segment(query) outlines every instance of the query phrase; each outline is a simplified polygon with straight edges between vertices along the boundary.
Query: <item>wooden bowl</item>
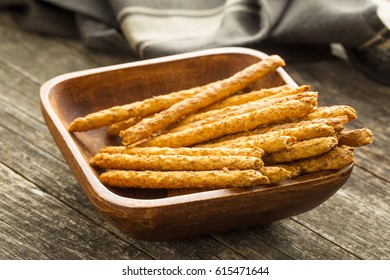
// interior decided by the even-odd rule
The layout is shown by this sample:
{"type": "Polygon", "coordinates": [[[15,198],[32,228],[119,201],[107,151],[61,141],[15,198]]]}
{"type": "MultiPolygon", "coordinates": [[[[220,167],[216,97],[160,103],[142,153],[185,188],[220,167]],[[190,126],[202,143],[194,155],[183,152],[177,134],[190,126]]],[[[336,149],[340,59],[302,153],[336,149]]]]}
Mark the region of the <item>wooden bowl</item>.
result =
{"type": "MultiPolygon", "coordinates": [[[[348,179],[352,171],[352,165],[334,172],[320,172],[285,181],[277,185],[243,188],[245,189],[221,189],[201,192],[136,189],[119,189],[106,187],[98,179],[98,172],[90,166],[89,159],[104,146],[119,144],[118,138],[107,137],[105,128],[86,132],[70,133],[66,129],[73,119],[104,108],[132,102],[153,96],[205,84],[228,76],[266,57],[264,53],[242,48],[221,48],[94,69],[67,74],[51,79],[42,86],[40,94],[42,112],[48,126],[63,155],[87,196],[98,210],[118,228],[136,238],[147,240],[163,240],[184,238],[267,223],[302,213],[316,207],[334,194],[348,179]]],[[[260,80],[253,85],[253,89],[287,84],[297,86],[282,68],[260,80]]]]}

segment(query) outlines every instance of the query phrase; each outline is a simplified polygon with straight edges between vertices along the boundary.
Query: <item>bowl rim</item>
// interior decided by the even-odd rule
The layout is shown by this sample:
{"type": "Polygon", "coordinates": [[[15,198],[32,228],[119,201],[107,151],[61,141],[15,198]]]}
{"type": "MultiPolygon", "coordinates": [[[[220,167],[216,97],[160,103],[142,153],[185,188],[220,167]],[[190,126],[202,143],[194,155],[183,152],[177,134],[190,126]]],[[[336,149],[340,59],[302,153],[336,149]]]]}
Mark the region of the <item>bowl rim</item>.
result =
{"type": "MultiPolygon", "coordinates": [[[[123,197],[111,191],[100,182],[89,163],[83,157],[81,152],[72,138],[71,134],[63,124],[52,107],[49,100],[50,93],[52,88],[65,81],[88,75],[133,67],[145,66],[150,64],[165,63],[174,61],[194,58],[202,56],[206,56],[222,54],[245,54],[263,59],[269,55],[256,50],[239,47],[226,47],[197,51],[193,52],[162,57],[95,68],[68,73],[57,76],[49,80],[42,85],[40,89],[40,95],[41,107],[50,118],[58,132],[61,136],[69,151],[75,159],[85,178],[89,185],[88,190],[94,197],[93,203],[102,206],[116,207],[124,209],[131,208],[144,208],[170,206],[206,200],[221,199],[234,196],[245,195],[259,191],[264,192],[285,191],[291,188],[296,188],[295,184],[283,186],[273,186],[265,188],[257,188],[254,190],[242,189],[232,192],[231,189],[219,189],[162,198],[146,199],[123,197]]],[[[326,179],[330,180],[335,177],[340,177],[348,172],[353,166],[353,164],[338,171],[328,173],[323,177],[319,178],[303,175],[307,177],[298,184],[326,179]]],[[[286,83],[292,86],[297,86],[294,80],[283,69],[279,67],[277,71],[286,83]]],[[[86,191],[82,183],[79,182],[84,191],[86,191]]]]}

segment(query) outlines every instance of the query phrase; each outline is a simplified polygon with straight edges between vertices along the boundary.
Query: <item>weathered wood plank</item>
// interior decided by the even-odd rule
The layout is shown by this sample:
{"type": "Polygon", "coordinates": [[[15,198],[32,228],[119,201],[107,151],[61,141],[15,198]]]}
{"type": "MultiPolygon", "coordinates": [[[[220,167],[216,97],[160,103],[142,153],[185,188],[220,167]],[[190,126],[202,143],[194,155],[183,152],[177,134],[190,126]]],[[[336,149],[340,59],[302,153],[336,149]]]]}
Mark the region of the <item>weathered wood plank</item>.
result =
{"type": "Polygon", "coordinates": [[[290,258],[295,259],[356,259],[357,257],[343,249],[339,245],[332,242],[320,235],[313,229],[302,225],[295,220],[295,218],[290,218],[270,224],[262,226],[247,229],[271,246],[289,255],[290,258]]]}
{"type": "Polygon", "coordinates": [[[1,231],[0,236],[0,252],[6,255],[0,259],[50,259],[44,252],[40,251],[33,246],[29,244],[30,240],[28,236],[23,232],[21,232],[5,222],[1,219],[0,224],[1,231]]]}
{"type": "Polygon", "coordinates": [[[122,62],[130,61],[132,58],[111,56],[91,52],[86,50],[80,51],[82,47],[76,48],[80,43],[75,41],[56,38],[48,38],[42,35],[25,32],[16,26],[10,17],[3,13],[0,19],[0,36],[2,39],[0,45],[0,54],[10,62],[9,67],[18,71],[36,83],[39,84],[53,77],[64,73],[103,66],[103,65],[116,64],[122,62]],[[69,44],[63,44],[66,40],[69,44]]]}
{"type": "Polygon", "coordinates": [[[390,259],[390,248],[388,245],[390,242],[390,184],[374,176],[370,173],[360,169],[355,169],[350,179],[346,185],[327,202],[307,213],[297,216],[295,219],[309,228],[313,229],[319,234],[325,238],[338,245],[345,250],[363,259],[390,259]]]}
{"type": "Polygon", "coordinates": [[[222,242],[227,246],[234,249],[244,256],[249,259],[292,259],[283,251],[281,251],[269,245],[259,238],[258,238],[249,231],[242,230],[240,231],[236,231],[218,234],[213,236],[217,239],[222,242]]]}
{"type": "MultiPolygon", "coordinates": [[[[125,257],[123,249],[127,243],[104,229],[89,221],[85,217],[44,192],[28,181],[14,172],[3,164],[0,164],[0,174],[5,180],[0,182],[2,191],[0,194],[0,206],[2,210],[1,220],[5,223],[24,235],[24,238],[18,239],[24,246],[13,247],[12,250],[16,250],[15,255],[29,258],[33,257],[43,258],[72,259],[102,259],[123,258],[125,257]],[[26,248],[33,247],[43,253],[34,257],[26,248]],[[110,250],[105,250],[106,245],[110,247],[110,250]],[[63,218],[65,214],[66,219],[63,218]]],[[[132,257],[141,259],[150,257],[142,251],[138,251],[132,257]]],[[[13,240],[13,235],[7,238],[13,240]]],[[[37,250],[33,252],[37,255],[37,250]]]]}

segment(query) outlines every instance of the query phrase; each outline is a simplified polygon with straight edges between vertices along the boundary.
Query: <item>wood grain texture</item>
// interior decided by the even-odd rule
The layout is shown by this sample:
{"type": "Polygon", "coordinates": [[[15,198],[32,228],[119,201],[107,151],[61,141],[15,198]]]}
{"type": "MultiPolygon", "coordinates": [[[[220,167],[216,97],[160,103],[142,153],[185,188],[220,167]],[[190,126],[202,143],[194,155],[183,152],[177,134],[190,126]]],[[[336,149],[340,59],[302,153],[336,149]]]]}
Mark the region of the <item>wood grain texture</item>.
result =
{"type": "Polygon", "coordinates": [[[56,38],[50,38],[23,32],[12,21],[6,12],[0,11],[0,182],[0,259],[207,259],[390,259],[389,188],[390,180],[387,142],[390,136],[388,125],[390,118],[389,110],[390,92],[388,87],[381,86],[363,77],[346,62],[338,59],[301,64],[287,65],[287,71],[298,84],[309,84],[320,93],[320,105],[347,104],[356,108],[359,118],[349,124],[351,128],[368,127],[375,133],[374,144],[357,150],[356,155],[357,163],[350,179],[345,186],[324,204],[307,213],[267,225],[176,241],[162,242],[152,242],[136,240],[122,233],[103,218],[92,206],[63,159],[44,122],[40,112],[38,91],[41,83],[59,74],[122,62],[128,62],[131,58],[112,57],[85,50],[79,42],[56,38]]]}

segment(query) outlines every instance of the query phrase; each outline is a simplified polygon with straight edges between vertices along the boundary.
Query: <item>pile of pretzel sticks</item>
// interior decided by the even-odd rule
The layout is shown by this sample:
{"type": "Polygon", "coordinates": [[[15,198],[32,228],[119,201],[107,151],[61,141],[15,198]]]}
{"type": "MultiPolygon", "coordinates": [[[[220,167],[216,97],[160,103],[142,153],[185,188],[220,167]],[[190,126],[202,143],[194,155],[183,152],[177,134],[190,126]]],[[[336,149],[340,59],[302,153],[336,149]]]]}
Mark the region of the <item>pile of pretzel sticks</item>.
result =
{"type": "Polygon", "coordinates": [[[91,159],[90,163],[101,170],[100,181],[107,186],[149,188],[216,188],[243,187],[272,184],[304,174],[327,170],[338,170],[354,162],[354,148],[372,143],[374,134],[367,128],[348,130],[343,129],[348,122],[357,118],[355,110],[351,106],[339,105],[318,107],[318,93],[310,90],[310,86],[291,87],[286,85],[246,92],[251,84],[286,64],[278,55],[273,55],[248,67],[228,78],[205,85],[154,97],[129,104],[109,108],[75,119],[69,126],[69,131],[83,131],[108,126],[108,134],[121,137],[123,146],[109,146],[102,149],[91,159]]]}

